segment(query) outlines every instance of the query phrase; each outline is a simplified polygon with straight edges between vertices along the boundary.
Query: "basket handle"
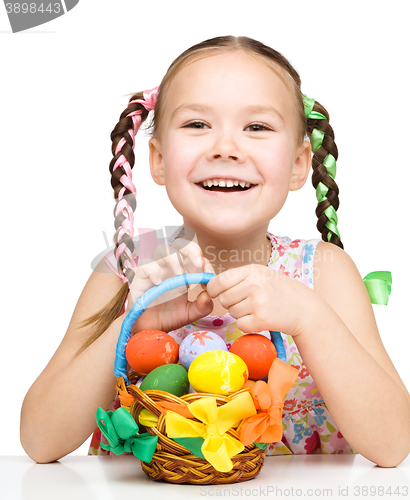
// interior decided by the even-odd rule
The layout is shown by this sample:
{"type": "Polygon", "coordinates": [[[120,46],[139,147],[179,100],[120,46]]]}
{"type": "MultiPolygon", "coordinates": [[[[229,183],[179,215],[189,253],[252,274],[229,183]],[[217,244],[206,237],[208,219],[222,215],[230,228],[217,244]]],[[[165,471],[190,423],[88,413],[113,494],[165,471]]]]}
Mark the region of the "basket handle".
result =
{"type": "MultiPolygon", "coordinates": [[[[148,305],[161,295],[169,291],[185,285],[198,284],[207,284],[216,274],[205,272],[203,273],[192,273],[175,276],[168,279],[146,291],[134,304],[122,324],[121,329],[116,348],[116,356],[114,366],[114,371],[116,378],[122,376],[127,386],[129,383],[127,376],[127,362],[125,354],[125,347],[131,337],[131,330],[135,322],[146,309],[148,305]]],[[[271,332],[271,339],[275,346],[279,357],[282,361],[286,362],[286,355],[283,344],[283,340],[279,332],[271,332]],[[272,335],[273,333],[280,335],[272,335]]]]}
{"type": "Polygon", "coordinates": [[[196,284],[206,284],[216,275],[212,273],[207,273],[192,273],[180,275],[169,278],[158,285],[153,287],[148,290],[136,301],[128,314],[123,321],[119,337],[117,342],[116,353],[116,357],[114,365],[114,372],[116,377],[122,376],[127,384],[129,383],[127,376],[127,361],[125,355],[125,347],[131,336],[131,329],[135,322],[146,309],[148,305],[161,295],[169,291],[185,285],[196,284]]]}

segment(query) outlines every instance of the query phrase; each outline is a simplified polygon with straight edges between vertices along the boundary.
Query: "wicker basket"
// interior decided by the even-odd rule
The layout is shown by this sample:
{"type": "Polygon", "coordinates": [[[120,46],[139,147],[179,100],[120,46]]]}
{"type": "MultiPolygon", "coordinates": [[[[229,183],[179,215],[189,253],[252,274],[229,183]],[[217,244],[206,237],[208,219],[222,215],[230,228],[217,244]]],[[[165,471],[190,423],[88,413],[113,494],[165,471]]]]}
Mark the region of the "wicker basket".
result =
{"type": "MultiPolygon", "coordinates": [[[[214,396],[218,406],[225,404],[244,391],[239,391],[229,397],[215,394],[201,393],[188,394],[179,398],[167,392],[152,390],[142,392],[135,384],[141,376],[135,372],[130,374],[130,383],[127,387],[122,377],[117,378],[117,392],[122,394],[126,393],[134,399],[129,411],[139,425],[142,432],[147,432],[151,435],[158,435],[158,441],[156,451],[150,463],[141,462],[142,469],[150,478],[175,483],[206,484],[229,484],[246,481],[258,475],[264,462],[265,450],[259,448],[254,445],[247,446],[241,454],[232,457],[233,467],[229,472],[219,472],[206,460],[194,456],[191,452],[175,441],[167,437],[165,429],[165,417],[156,403],[168,402],[187,405],[203,397],[214,396]],[[158,424],[154,427],[144,427],[139,424],[139,414],[144,407],[158,418],[158,424]]],[[[232,428],[228,433],[239,440],[238,433],[232,428]]]]}
{"type": "MultiPolygon", "coordinates": [[[[181,286],[199,283],[207,283],[215,275],[211,273],[192,273],[171,278],[150,289],[136,302],[128,315],[124,320],[117,345],[115,365],[115,374],[117,378],[117,393],[139,427],[141,432],[146,432],[152,436],[158,436],[156,450],[150,463],[141,461],[142,468],[147,475],[154,480],[162,480],[174,483],[207,484],[229,484],[246,481],[255,477],[259,474],[265,458],[265,451],[254,444],[245,447],[241,453],[231,457],[233,468],[228,472],[221,472],[217,470],[206,460],[193,455],[189,450],[174,440],[167,437],[165,426],[165,416],[157,404],[167,402],[185,406],[205,397],[214,397],[218,406],[224,405],[248,389],[243,389],[229,396],[205,393],[186,394],[180,398],[166,392],[154,390],[141,391],[136,385],[142,375],[135,372],[128,373],[125,355],[125,347],[131,335],[131,329],[136,320],[145,311],[147,306],[163,293],[181,286]],[[157,424],[151,427],[141,425],[139,418],[140,413],[143,407],[159,419],[157,424]]],[[[283,357],[284,353],[283,345],[278,337],[274,342],[278,352],[278,357],[283,357]]],[[[235,429],[231,428],[226,433],[239,441],[239,435],[235,429]]]]}

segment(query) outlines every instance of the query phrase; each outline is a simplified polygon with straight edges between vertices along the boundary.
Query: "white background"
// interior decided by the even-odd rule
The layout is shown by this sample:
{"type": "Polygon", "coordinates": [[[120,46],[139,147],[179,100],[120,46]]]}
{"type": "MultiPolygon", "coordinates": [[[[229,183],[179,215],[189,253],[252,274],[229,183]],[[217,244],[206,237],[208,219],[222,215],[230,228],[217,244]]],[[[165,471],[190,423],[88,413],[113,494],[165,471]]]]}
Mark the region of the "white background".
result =
{"type": "MultiPolygon", "coordinates": [[[[409,265],[408,260],[409,142],[409,33],[406,1],[290,1],[190,1],[83,0],[65,16],[25,32],[12,34],[4,8],[0,5],[0,31],[1,77],[0,81],[1,211],[1,410],[2,433],[0,455],[24,454],[19,441],[20,408],[26,391],[47,363],[63,337],[80,293],[91,272],[91,260],[105,248],[104,230],[110,241],[113,233],[113,197],[108,166],[112,157],[110,135],[132,92],[157,86],[173,59],[190,46],[205,39],[226,34],[251,36],[283,52],[300,73],[304,92],[328,107],[339,150],[337,181],[340,189],[339,228],[344,245],[363,277],[372,270],[391,270],[394,286],[388,306],[373,306],[383,342],[405,384],[410,387],[408,340],[409,265]]],[[[164,188],[157,186],[149,176],[147,138],[142,136],[137,141],[137,157],[133,173],[138,195],[135,227],[155,227],[180,224],[180,218],[168,201],[164,188]]],[[[316,198],[310,179],[302,190],[290,194],[286,205],[269,229],[276,234],[299,238],[319,238],[315,214],[316,198]]],[[[92,389],[94,375],[90,372],[85,383],[92,389]]],[[[88,442],[74,453],[86,454],[88,442]]],[[[390,418],[394,426],[394,407],[390,418]]]]}

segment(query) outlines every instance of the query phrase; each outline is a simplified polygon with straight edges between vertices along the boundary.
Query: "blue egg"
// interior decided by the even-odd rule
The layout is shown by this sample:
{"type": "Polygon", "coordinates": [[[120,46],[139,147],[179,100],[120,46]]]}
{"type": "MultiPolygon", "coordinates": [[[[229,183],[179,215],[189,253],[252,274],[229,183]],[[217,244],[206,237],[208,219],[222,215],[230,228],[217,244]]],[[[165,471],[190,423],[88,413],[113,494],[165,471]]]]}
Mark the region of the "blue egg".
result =
{"type": "Polygon", "coordinates": [[[199,331],[189,334],[181,343],[179,349],[179,361],[186,370],[188,370],[193,360],[202,353],[215,350],[219,350],[228,351],[227,347],[223,339],[216,333],[208,331],[199,331]]]}

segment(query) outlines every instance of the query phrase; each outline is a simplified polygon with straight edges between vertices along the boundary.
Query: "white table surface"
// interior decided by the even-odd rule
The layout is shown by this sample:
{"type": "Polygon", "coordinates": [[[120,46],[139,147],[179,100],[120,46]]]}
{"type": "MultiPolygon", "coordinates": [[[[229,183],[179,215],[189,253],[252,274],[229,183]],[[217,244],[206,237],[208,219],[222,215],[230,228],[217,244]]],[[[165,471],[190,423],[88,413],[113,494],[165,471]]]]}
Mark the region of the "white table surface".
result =
{"type": "Polygon", "coordinates": [[[207,486],[177,485],[153,481],[144,474],[137,459],[132,456],[119,456],[97,457],[71,455],[51,464],[36,464],[27,457],[21,456],[0,457],[0,500],[7,500],[107,500],[118,499],[147,500],[215,497],[220,498],[301,498],[305,497],[336,498],[367,498],[372,497],[398,500],[410,498],[410,457],[397,467],[388,469],[380,468],[359,455],[306,455],[267,457],[259,476],[252,480],[231,485],[211,485],[207,486]]]}

